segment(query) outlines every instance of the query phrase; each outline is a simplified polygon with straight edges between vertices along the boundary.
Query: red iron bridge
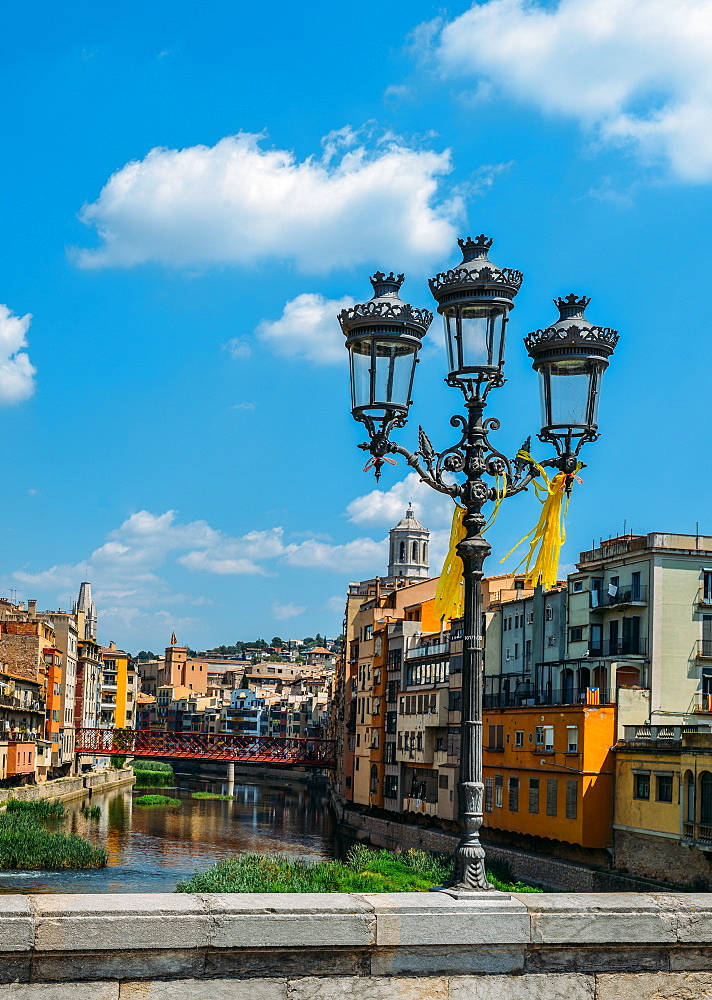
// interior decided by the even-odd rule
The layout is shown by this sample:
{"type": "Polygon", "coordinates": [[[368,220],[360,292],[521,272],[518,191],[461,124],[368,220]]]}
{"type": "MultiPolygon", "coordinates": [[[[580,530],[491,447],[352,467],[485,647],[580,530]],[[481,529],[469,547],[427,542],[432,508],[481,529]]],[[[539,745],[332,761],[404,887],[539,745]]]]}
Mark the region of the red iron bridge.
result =
{"type": "Polygon", "coordinates": [[[334,768],[336,763],[336,741],[330,739],[219,734],[188,733],[147,730],[76,728],[75,753],[153,758],[207,760],[260,764],[272,763],[284,766],[334,768]]]}

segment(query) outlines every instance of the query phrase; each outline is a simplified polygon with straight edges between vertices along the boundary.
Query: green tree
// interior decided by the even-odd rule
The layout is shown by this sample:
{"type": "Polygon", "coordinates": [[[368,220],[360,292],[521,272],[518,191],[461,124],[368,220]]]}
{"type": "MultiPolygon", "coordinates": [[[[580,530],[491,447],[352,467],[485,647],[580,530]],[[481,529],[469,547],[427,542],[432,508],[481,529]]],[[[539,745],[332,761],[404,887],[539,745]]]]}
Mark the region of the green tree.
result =
{"type": "Polygon", "coordinates": [[[284,646],[284,641],[278,636],[274,636],[271,641],[271,645],[274,647],[280,647],[284,646]]]}

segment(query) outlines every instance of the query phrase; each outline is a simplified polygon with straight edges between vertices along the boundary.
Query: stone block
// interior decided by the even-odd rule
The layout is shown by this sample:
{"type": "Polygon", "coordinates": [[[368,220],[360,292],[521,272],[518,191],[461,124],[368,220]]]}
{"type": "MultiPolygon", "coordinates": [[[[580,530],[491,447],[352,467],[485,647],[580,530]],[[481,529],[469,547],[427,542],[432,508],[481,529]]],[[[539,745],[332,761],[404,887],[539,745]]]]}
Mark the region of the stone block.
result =
{"type": "Polygon", "coordinates": [[[600,974],[596,976],[596,1000],[712,1000],[712,975],[704,972],[659,972],[619,975],[600,974]]]}
{"type": "Polygon", "coordinates": [[[292,978],[303,976],[358,976],[369,975],[371,971],[370,949],[354,950],[343,948],[259,949],[251,950],[247,949],[209,949],[205,957],[204,971],[206,976],[265,977],[282,976],[292,978]]]}
{"type": "Polygon", "coordinates": [[[212,1000],[287,1000],[287,981],[274,979],[270,980],[250,979],[212,979],[208,981],[199,979],[153,982],[122,982],[120,988],[119,1000],[198,1000],[202,997],[208,997],[212,1000]]]}
{"type": "Polygon", "coordinates": [[[527,944],[530,939],[530,919],[527,909],[516,899],[504,894],[486,893],[471,899],[455,899],[444,893],[398,894],[366,895],[362,897],[372,905],[376,918],[376,944],[381,947],[411,947],[425,945],[469,945],[496,944],[500,945],[527,944]]]}
{"type": "Polygon", "coordinates": [[[585,946],[569,947],[556,946],[552,947],[540,946],[528,950],[525,955],[525,969],[529,972],[551,972],[558,973],[567,972],[588,973],[613,971],[632,972],[668,970],[670,966],[670,949],[666,947],[655,948],[647,947],[627,947],[623,945],[609,946],[604,945],[600,947],[585,946]]]}
{"type": "Polygon", "coordinates": [[[463,975],[484,974],[489,975],[511,973],[523,970],[525,952],[524,947],[507,948],[488,945],[481,947],[464,946],[457,948],[420,947],[416,949],[406,948],[384,948],[375,950],[371,956],[370,970],[373,975],[463,975]]]}
{"type": "Polygon", "coordinates": [[[0,986],[0,1000],[119,1000],[119,984],[115,982],[93,982],[89,983],[28,983],[5,985],[0,986]]]}
{"type": "Polygon", "coordinates": [[[330,948],[343,947],[354,948],[373,944],[375,936],[375,920],[372,907],[360,897],[347,894],[306,893],[302,894],[212,894],[202,897],[212,922],[211,944],[214,949],[244,947],[248,944],[250,948],[307,947],[330,948]]]}
{"type": "Polygon", "coordinates": [[[4,952],[26,951],[32,948],[34,940],[34,913],[31,907],[28,897],[21,895],[0,895],[0,949],[4,952]]]}
{"type": "Polygon", "coordinates": [[[350,977],[325,979],[306,978],[290,981],[288,989],[289,1000],[448,1000],[448,983],[446,979],[430,977],[416,978],[398,978],[350,977]]]}
{"type": "Polygon", "coordinates": [[[453,978],[450,983],[450,1000],[593,1000],[595,987],[594,976],[570,974],[548,975],[495,976],[487,977],[461,977],[453,978]]]}
{"type": "Polygon", "coordinates": [[[30,981],[82,982],[103,979],[149,980],[156,979],[200,978],[204,973],[206,955],[202,949],[180,950],[164,950],[128,949],[125,945],[123,950],[100,952],[67,951],[63,952],[36,952],[32,955],[30,981]]]}
{"type": "Polygon", "coordinates": [[[58,952],[115,950],[120,954],[126,952],[126,942],[131,941],[131,950],[150,949],[176,950],[206,947],[210,928],[210,920],[199,897],[188,894],[114,894],[78,895],[38,895],[33,899],[36,915],[35,950],[58,952]]]}
{"type": "Polygon", "coordinates": [[[593,893],[565,894],[514,894],[531,914],[531,939],[533,943],[556,944],[648,944],[671,943],[677,941],[677,914],[661,908],[654,896],[647,894],[640,895],[616,893],[600,894],[593,893]]]}

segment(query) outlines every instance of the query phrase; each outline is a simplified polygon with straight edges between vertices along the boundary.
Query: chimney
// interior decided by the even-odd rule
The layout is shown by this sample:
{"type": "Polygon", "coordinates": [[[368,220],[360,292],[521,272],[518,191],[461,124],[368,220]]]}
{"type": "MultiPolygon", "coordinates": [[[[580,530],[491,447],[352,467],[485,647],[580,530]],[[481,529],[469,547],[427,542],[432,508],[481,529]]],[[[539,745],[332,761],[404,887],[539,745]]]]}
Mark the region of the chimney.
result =
{"type": "Polygon", "coordinates": [[[117,649],[115,641],[111,640],[109,644],[109,649],[112,650],[112,651],[117,649]]]}
{"type": "Polygon", "coordinates": [[[37,608],[37,599],[28,599],[28,616],[36,616],[37,608]]]}

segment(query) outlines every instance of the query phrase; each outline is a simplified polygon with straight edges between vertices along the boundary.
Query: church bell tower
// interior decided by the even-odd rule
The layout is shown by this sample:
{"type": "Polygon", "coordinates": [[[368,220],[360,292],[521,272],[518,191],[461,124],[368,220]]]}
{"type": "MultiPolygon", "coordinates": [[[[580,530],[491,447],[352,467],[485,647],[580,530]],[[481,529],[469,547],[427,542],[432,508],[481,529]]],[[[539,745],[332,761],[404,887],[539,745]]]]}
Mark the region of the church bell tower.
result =
{"type": "Polygon", "coordinates": [[[390,532],[388,578],[425,579],[429,577],[428,548],[430,532],[415,517],[410,505],[404,517],[390,532]]]}

